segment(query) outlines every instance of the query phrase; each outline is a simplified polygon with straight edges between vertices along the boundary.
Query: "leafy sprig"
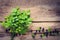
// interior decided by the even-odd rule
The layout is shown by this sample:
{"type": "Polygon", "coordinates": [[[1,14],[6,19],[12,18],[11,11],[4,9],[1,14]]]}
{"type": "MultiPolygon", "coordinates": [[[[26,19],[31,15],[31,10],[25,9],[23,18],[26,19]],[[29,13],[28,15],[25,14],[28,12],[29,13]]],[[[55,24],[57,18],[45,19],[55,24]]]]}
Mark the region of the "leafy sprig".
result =
{"type": "Polygon", "coordinates": [[[24,10],[22,11],[18,9],[20,8],[14,8],[9,16],[6,17],[4,22],[2,23],[2,27],[3,25],[5,29],[9,29],[8,28],[10,29],[9,32],[14,34],[18,33],[19,34],[25,34],[27,32],[29,27],[32,22],[31,18],[30,17],[30,10],[24,10]]]}

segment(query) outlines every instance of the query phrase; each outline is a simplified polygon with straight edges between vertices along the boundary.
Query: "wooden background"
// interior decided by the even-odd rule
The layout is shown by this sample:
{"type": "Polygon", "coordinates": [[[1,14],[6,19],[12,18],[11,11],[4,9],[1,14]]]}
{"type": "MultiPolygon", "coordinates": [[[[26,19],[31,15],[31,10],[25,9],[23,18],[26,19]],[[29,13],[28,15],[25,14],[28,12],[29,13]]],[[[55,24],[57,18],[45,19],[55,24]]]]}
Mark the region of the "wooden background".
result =
{"type": "MultiPolygon", "coordinates": [[[[49,27],[55,28],[59,28],[60,26],[60,0],[0,0],[0,21],[4,21],[4,17],[10,14],[12,9],[12,8],[19,7],[20,7],[21,11],[22,10],[30,9],[31,11],[31,17],[33,20],[34,21],[31,25],[31,29],[35,30],[35,29],[39,27],[43,27],[47,29],[49,27]]],[[[0,25],[0,31],[3,32],[3,30],[0,25]]]]}
{"type": "MultiPolygon", "coordinates": [[[[31,17],[33,20],[33,22],[30,27],[31,27],[31,29],[35,30],[40,27],[44,28],[43,27],[46,29],[49,27],[54,28],[60,28],[60,0],[0,0],[0,21],[4,21],[4,17],[10,14],[12,9],[13,8],[18,7],[16,6],[20,7],[21,11],[22,10],[30,9],[31,11],[31,17]]],[[[0,39],[1,40],[10,40],[10,36],[6,36],[9,34],[1,33],[1,32],[5,32],[0,23],[0,39]],[[1,36],[2,34],[2,38],[1,36]]],[[[47,38],[45,37],[42,39],[41,38],[39,39],[40,36],[38,34],[36,37],[36,40],[56,40],[60,40],[60,36],[50,36],[47,38]]],[[[30,34],[29,35],[25,35],[23,38],[23,40],[33,40],[30,34]]],[[[17,40],[20,40],[20,36],[16,37],[13,39],[17,40]]]]}

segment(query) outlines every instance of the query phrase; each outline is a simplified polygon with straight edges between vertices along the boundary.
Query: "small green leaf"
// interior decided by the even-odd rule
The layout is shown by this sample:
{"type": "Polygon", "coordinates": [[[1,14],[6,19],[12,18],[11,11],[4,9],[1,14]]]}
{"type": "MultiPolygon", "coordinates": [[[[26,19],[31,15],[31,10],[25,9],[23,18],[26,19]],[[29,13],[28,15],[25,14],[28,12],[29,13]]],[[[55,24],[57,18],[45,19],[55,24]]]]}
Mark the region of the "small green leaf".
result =
{"type": "Polygon", "coordinates": [[[18,11],[17,10],[16,8],[15,8],[14,7],[12,11],[13,13],[18,11]]]}

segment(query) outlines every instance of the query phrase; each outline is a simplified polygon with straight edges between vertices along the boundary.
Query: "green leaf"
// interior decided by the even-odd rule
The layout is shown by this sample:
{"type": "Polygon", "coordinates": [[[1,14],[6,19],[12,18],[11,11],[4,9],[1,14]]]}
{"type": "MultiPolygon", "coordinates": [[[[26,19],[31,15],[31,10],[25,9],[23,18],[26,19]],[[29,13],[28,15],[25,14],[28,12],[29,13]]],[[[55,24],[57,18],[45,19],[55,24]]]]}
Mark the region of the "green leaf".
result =
{"type": "Polygon", "coordinates": [[[18,11],[17,10],[16,8],[15,8],[14,7],[12,11],[13,13],[18,11]]]}
{"type": "Polygon", "coordinates": [[[52,31],[51,30],[50,26],[48,29],[48,32],[52,31]]]}
{"type": "Polygon", "coordinates": [[[27,10],[27,13],[25,14],[30,15],[30,10],[27,10]]]}

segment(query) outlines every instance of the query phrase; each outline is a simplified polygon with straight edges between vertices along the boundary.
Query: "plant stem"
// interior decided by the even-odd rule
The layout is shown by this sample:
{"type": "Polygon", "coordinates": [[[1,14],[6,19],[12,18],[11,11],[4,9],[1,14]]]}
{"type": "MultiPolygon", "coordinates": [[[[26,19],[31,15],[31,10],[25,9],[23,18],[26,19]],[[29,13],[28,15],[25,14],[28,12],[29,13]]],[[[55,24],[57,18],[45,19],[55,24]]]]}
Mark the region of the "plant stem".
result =
{"type": "Polygon", "coordinates": [[[11,40],[14,40],[15,34],[16,33],[11,33],[11,40]]]}

